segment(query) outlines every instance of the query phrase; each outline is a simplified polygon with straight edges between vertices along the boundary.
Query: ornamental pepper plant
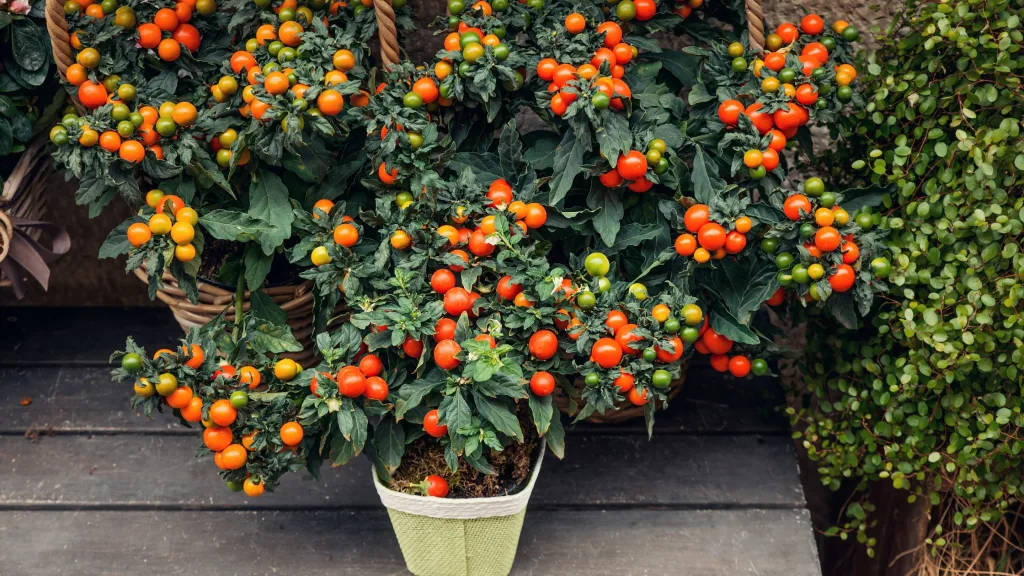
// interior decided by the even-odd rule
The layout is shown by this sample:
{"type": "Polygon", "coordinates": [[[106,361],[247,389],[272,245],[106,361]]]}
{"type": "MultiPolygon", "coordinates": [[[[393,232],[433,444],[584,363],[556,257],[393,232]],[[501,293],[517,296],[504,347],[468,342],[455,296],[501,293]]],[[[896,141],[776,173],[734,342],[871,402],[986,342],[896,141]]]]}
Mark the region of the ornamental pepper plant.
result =
{"type": "MultiPolygon", "coordinates": [[[[561,409],[578,419],[641,406],[649,428],[680,382],[692,351],[711,355],[712,366],[736,377],[767,373],[773,333],[759,310],[792,296],[804,304],[863,311],[883,284],[861,269],[878,242],[838,205],[846,200],[811,177],[792,191],[786,188],[787,149],[799,147],[810,123],[831,124],[860,98],[850,89],[858,72],[847,62],[857,30],[813,15],[780,27],[763,55],[749,50],[738,6],[625,0],[615,4],[540,0],[451,2],[437,24],[437,50],[431,62],[376,66],[366,43],[376,29],[371,4],[230,1],[223,4],[137,2],[90,15],[69,9],[81,66],[68,74],[88,112],[66,117],[52,133],[59,159],[82,183],[78,199],[98,210],[119,191],[140,213],[112,233],[103,255],[128,254],[128,269],[145,268],[154,294],[166,269],[192,298],[199,276],[253,290],[279,279],[313,282],[318,363],[303,370],[277,358],[284,349],[248,341],[248,334],[284,325],[282,310],[258,296],[231,329],[218,320],[202,331],[205,374],[176,365],[189,354],[141,362],[148,382],[169,370],[202,400],[202,418],[244,386],[237,371],[250,366],[259,372],[269,395],[236,410],[243,427],[229,428],[230,441],[295,422],[303,433],[298,452],[267,469],[258,467],[277,440],[248,452],[246,473],[272,489],[283,471],[302,461],[313,470],[324,458],[339,466],[365,451],[394,490],[481,497],[505,492],[520,482],[541,439],[560,457],[564,449],[561,409]],[[689,47],[672,51],[654,40],[657,31],[685,36],[689,47]],[[237,370],[213,377],[223,361],[237,370]]],[[[138,405],[150,410],[175,392],[167,385],[138,405]]],[[[225,471],[227,481],[245,481],[242,473],[225,471]]]]}

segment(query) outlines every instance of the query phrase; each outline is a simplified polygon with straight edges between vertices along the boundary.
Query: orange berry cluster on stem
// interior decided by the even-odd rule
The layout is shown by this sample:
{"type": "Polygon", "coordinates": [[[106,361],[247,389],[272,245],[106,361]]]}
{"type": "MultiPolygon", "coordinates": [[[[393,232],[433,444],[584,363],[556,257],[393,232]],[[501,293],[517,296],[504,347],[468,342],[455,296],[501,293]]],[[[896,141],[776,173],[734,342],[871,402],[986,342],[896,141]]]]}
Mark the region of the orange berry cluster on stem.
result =
{"type": "Polygon", "coordinates": [[[743,251],[747,243],[746,234],[752,227],[751,218],[744,216],[737,218],[731,231],[727,231],[725,227],[711,220],[708,207],[703,204],[695,204],[684,213],[684,224],[688,232],[681,234],[676,238],[675,245],[676,252],[681,256],[692,257],[698,263],[704,263],[712,259],[721,259],[730,254],[738,254],[743,251]]]}

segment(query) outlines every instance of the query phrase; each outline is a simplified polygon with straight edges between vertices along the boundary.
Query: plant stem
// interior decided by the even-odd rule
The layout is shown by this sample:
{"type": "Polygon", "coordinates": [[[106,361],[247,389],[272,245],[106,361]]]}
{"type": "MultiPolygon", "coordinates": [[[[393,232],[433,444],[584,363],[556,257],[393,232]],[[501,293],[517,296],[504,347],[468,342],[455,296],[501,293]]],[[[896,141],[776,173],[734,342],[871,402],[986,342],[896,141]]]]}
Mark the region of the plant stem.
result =
{"type": "Polygon", "coordinates": [[[243,300],[245,285],[245,280],[243,271],[240,267],[236,284],[235,299],[234,305],[235,307],[235,317],[232,335],[233,340],[237,342],[241,336],[241,332],[243,311],[243,300]]]}

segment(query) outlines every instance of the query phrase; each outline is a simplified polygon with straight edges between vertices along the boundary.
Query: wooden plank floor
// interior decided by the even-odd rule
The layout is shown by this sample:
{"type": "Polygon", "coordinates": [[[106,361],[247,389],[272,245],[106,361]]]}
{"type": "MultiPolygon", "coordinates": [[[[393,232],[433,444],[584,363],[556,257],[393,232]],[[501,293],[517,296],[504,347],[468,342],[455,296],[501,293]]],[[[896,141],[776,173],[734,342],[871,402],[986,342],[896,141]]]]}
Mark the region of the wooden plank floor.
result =
{"type": "MultiPolygon", "coordinates": [[[[198,435],[164,417],[144,419],[128,409],[128,388],[110,382],[106,358],[131,334],[148,349],[166,345],[180,334],[167,309],[10,309],[0,312],[0,574],[17,576],[86,575],[347,575],[406,574],[402,558],[385,513],[370,484],[369,465],[362,462],[336,469],[326,468],[320,482],[303,473],[288,477],[277,493],[252,500],[224,489],[211,461],[194,459],[198,435]]],[[[513,573],[534,575],[677,574],[700,576],[819,576],[820,570],[791,440],[776,410],[781,394],[773,378],[735,382],[699,363],[691,368],[682,396],[659,418],[654,439],[648,442],[641,422],[612,426],[577,425],[568,430],[566,460],[548,459],[530,504],[513,573]]]]}

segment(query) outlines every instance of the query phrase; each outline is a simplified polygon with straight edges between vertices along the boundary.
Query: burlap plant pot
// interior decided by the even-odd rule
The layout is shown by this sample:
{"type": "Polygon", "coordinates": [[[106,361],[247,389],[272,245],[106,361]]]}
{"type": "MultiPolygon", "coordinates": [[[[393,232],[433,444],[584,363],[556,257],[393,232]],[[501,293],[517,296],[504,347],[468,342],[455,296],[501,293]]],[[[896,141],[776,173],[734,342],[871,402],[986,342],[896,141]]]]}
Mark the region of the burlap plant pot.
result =
{"type": "Polygon", "coordinates": [[[488,498],[459,499],[437,498],[411,495],[390,490],[380,482],[375,471],[373,475],[375,488],[387,510],[409,571],[418,576],[507,576],[511,570],[515,557],[528,502],[541,468],[546,445],[541,443],[536,463],[525,486],[513,495],[488,498]]]}

